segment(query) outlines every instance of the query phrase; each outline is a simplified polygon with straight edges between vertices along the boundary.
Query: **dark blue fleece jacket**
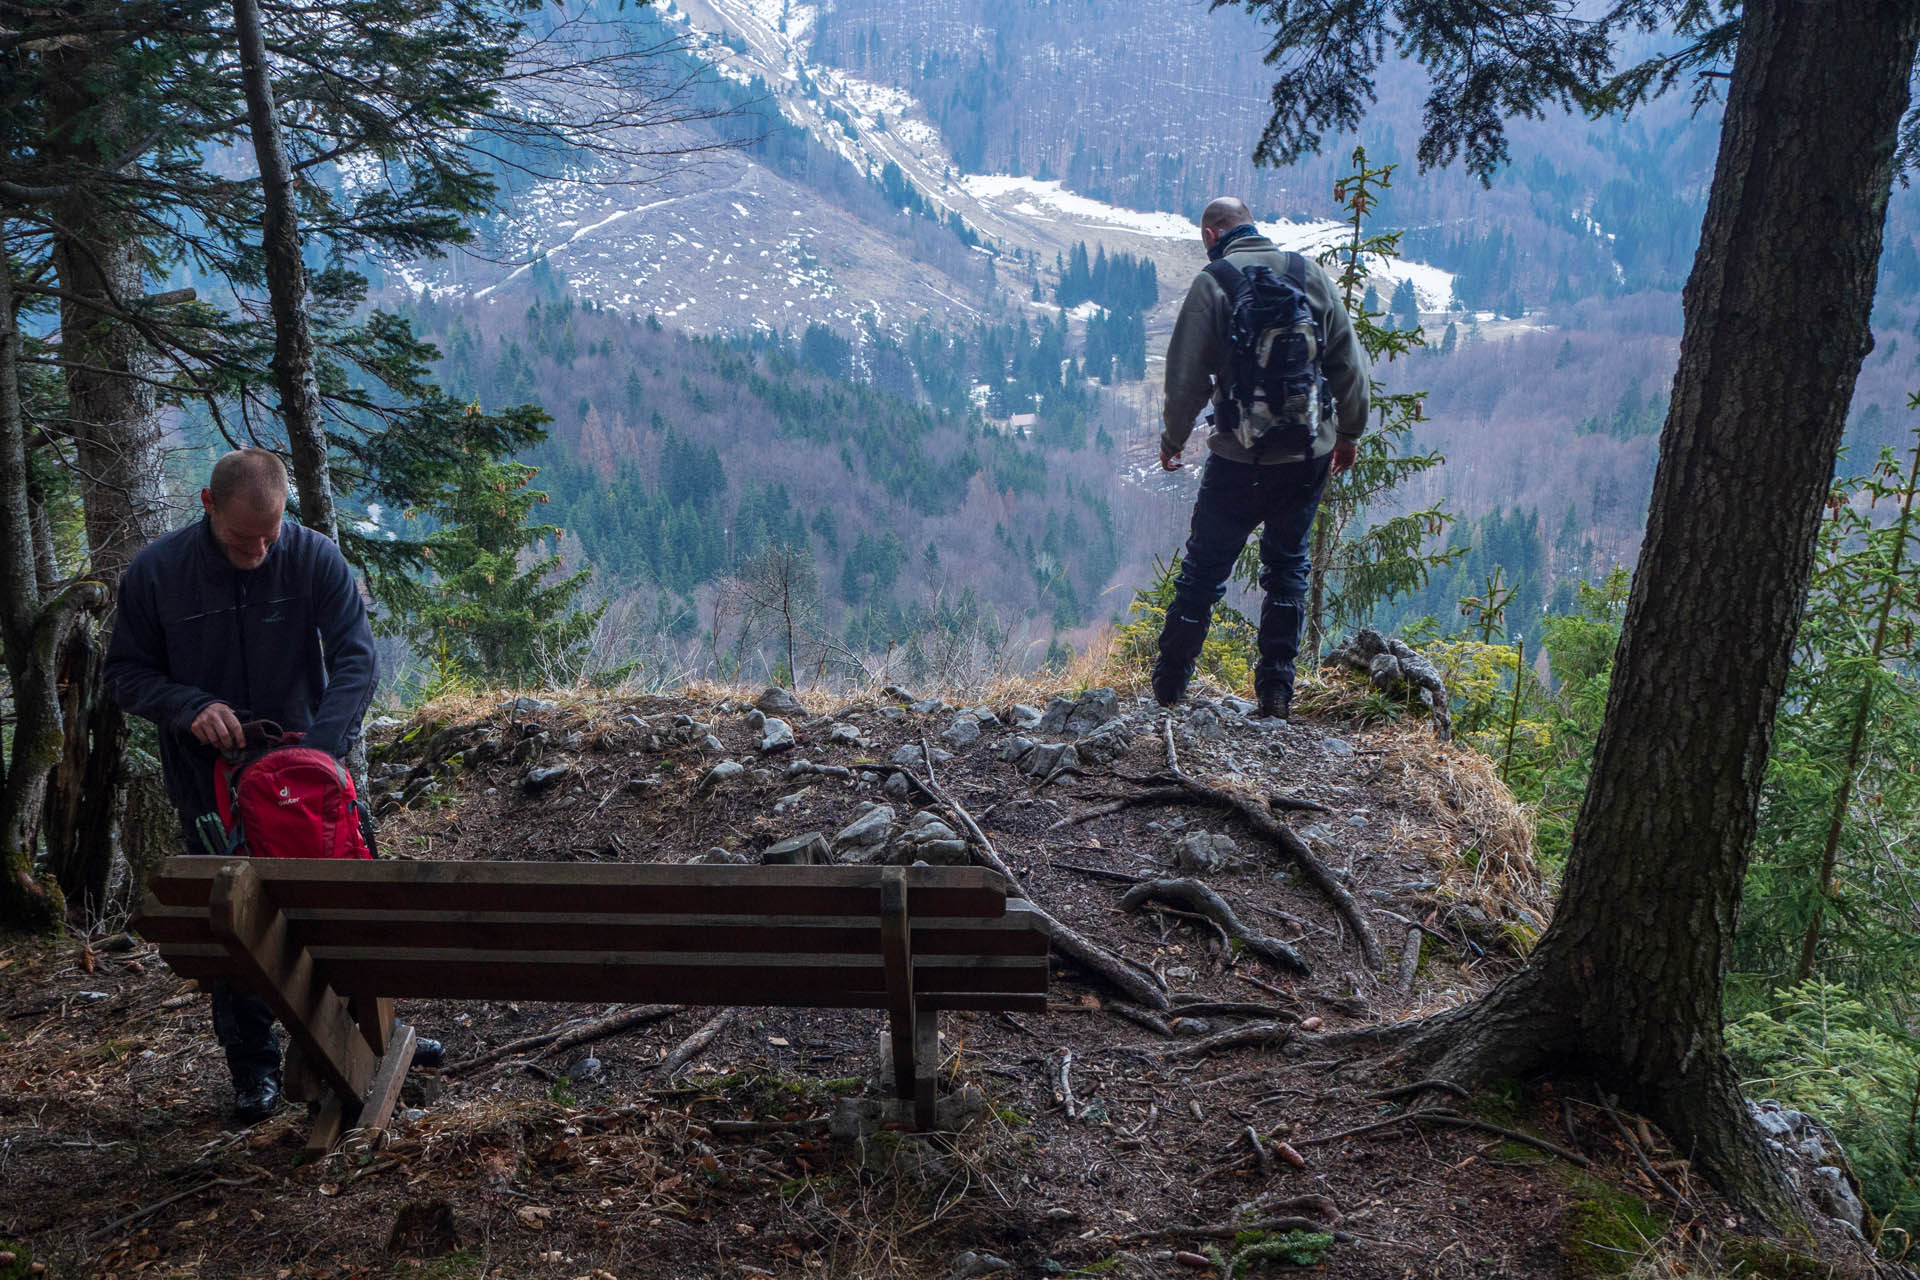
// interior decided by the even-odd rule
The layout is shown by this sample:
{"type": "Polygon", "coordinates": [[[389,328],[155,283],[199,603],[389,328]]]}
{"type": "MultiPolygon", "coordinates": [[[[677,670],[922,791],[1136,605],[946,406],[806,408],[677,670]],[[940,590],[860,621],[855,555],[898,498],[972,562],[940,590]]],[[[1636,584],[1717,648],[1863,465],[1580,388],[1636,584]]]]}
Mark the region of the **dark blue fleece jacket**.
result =
{"type": "Polygon", "coordinates": [[[105,678],[123,708],[156,721],[167,795],[188,823],[214,807],[213,765],[217,753],[194,739],[189,726],[206,705],[222,700],[243,719],[266,719],[306,734],[305,744],[342,757],[358,733],[375,685],[376,663],[366,611],[349,567],[331,539],[288,521],[260,567],[243,572],[228,561],[204,519],[158,539],[140,552],[122,577],[118,613],[105,666],[105,678]]]}

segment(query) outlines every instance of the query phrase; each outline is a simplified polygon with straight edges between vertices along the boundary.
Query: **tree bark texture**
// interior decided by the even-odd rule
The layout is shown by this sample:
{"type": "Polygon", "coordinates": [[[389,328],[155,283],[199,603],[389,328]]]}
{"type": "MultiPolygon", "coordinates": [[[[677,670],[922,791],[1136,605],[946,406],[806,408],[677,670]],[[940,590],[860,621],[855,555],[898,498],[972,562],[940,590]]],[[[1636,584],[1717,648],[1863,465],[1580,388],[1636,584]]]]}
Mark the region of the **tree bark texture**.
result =
{"type": "Polygon", "coordinates": [[[48,775],[61,750],[62,730],[53,666],[64,619],[87,588],[73,588],[50,608],[44,605],[36,574],[24,419],[19,393],[20,338],[6,254],[0,254],[0,640],[13,699],[15,719],[7,758],[0,767],[0,928],[49,931],[64,921],[64,909],[57,886],[38,880],[34,867],[48,775]]]}
{"type": "MultiPolygon", "coordinates": [[[[105,691],[101,670],[113,596],[120,575],[141,548],[166,531],[161,425],[153,386],[143,379],[152,366],[152,353],[134,327],[107,314],[131,310],[144,295],[143,245],[129,219],[90,186],[58,203],[54,258],[63,294],[60,328],[67,398],[65,433],[73,442],[89,549],[88,576],[107,589],[98,615],[68,632],[59,665],[65,734],[63,753],[49,788],[45,833],[48,866],[73,907],[90,914],[103,908],[120,815],[124,812],[126,719],[105,691]]],[[[112,122],[125,114],[101,109],[83,51],[75,55],[62,94],[72,129],[60,131],[79,166],[124,149],[130,138],[95,136],[98,121],[112,122]]]]}
{"type": "Polygon", "coordinates": [[[1920,32],[1920,6],[1909,0],[1869,0],[1837,6],[1811,0],[1748,0],[1728,94],[1717,167],[1697,258],[1684,295],[1686,322],[1648,521],[1591,776],[1555,918],[1526,969],[1444,1027],[1423,1028],[1416,1041],[1442,1050],[1438,1075],[1483,1079],[1551,1066],[1594,1070],[1647,1112],[1732,1195],[1773,1218],[1794,1211],[1739,1097],[1722,1038],[1722,989],[1773,726],[1808,585],[1819,524],[1856,375],[1872,341],[1868,325],[1899,123],[1920,32]]]}
{"type": "Polygon", "coordinates": [[[337,541],[338,534],[322,408],[318,390],[300,231],[294,201],[294,175],[281,133],[257,0],[233,0],[242,72],[254,149],[261,178],[264,207],[262,241],[276,343],[272,366],[289,446],[302,523],[337,541]]]}

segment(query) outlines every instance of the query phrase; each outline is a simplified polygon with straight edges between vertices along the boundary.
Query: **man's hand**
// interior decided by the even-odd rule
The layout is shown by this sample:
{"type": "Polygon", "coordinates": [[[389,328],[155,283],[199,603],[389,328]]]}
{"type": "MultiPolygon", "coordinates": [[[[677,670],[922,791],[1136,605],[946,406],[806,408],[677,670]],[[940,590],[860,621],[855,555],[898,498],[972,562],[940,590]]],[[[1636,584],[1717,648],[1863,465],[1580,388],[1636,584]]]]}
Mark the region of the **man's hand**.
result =
{"type": "Polygon", "coordinates": [[[1171,472],[1182,469],[1181,450],[1175,450],[1169,451],[1165,444],[1162,444],[1160,450],[1160,464],[1164,471],[1171,472]]]}
{"type": "Polygon", "coordinates": [[[1337,476],[1353,467],[1357,459],[1357,443],[1350,441],[1342,440],[1337,442],[1331,454],[1330,473],[1337,476]]]}
{"type": "Polygon", "coordinates": [[[215,701],[201,711],[190,726],[191,732],[203,744],[217,748],[239,750],[245,746],[244,732],[231,707],[223,702],[215,701]]]}

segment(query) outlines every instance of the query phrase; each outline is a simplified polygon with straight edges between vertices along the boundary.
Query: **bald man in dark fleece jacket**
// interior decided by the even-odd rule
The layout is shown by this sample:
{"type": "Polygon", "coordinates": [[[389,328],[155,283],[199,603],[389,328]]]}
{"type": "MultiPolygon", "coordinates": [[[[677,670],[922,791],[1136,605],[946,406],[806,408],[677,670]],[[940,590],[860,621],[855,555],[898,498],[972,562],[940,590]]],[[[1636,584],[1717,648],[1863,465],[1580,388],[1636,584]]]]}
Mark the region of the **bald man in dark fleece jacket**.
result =
{"type": "MultiPolygon", "coordinates": [[[[242,747],[241,721],[261,718],[305,734],[303,744],[344,758],[357,737],[376,684],[377,666],[366,610],[348,564],[331,538],[286,520],[287,474],[277,455],[249,448],[219,458],[201,495],[204,518],[157,540],[138,553],[124,575],[104,676],[123,707],[156,723],[165,789],[180,818],[187,852],[216,853],[200,837],[202,817],[215,811],[214,764],[220,749],[242,747]]],[[[213,1022],[234,1079],[236,1117],[249,1124],[270,1114],[279,1103],[281,1055],[272,1012],[263,1000],[218,984],[213,992],[213,1022]]]]}

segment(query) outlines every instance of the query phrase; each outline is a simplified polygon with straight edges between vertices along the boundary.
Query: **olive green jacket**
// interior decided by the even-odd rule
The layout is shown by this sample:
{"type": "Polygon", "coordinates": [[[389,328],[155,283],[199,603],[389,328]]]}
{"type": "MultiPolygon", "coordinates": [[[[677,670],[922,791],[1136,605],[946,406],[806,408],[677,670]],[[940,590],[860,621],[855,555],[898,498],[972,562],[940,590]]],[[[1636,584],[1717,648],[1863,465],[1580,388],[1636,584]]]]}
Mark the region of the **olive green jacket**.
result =
{"type": "MultiPolygon", "coordinates": [[[[1229,296],[1204,270],[1197,275],[1180,310],[1166,356],[1165,394],[1161,446],[1164,452],[1177,455],[1186,444],[1201,410],[1212,400],[1217,417],[1230,388],[1232,356],[1228,338],[1231,310],[1229,296]]],[[[1320,364],[1335,403],[1335,413],[1322,421],[1311,456],[1322,457],[1339,441],[1354,442],[1365,432],[1369,414],[1369,363],[1330,277],[1311,257],[1305,258],[1307,304],[1320,325],[1324,342],[1320,364]]],[[[1287,254],[1258,233],[1242,235],[1230,242],[1223,256],[1239,268],[1266,265],[1279,275],[1285,271],[1287,254]]],[[[1215,429],[1207,442],[1214,453],[1235,461],[1268,464],[1298,461],[1302,455],[1267,449],[1246,450],[1231,434],[1215,429]]]]}

